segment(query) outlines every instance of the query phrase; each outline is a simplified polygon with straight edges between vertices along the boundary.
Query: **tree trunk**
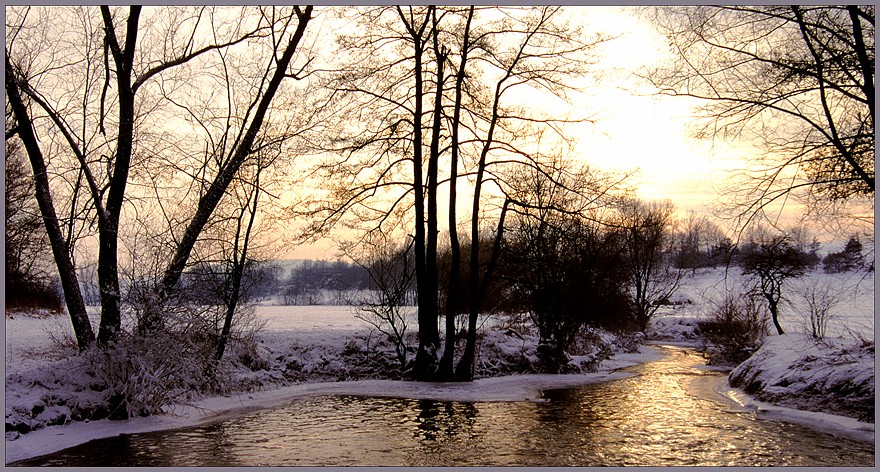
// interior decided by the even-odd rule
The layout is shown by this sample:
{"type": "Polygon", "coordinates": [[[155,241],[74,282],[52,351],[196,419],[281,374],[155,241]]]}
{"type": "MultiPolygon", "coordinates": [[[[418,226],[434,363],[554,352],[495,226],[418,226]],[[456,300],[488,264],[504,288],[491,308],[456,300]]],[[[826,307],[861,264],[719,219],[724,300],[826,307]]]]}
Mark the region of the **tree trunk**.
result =
{"type": "Polygon", "coordinates": [[[444,356],[441,362],[441,372],[445,379],[455,379],[454,369],[455,333],[458,302],[461,261],[461,248],[457,230],[457,187],[459,152],[459,129],[462,104],[462,92],[469,49],[471,47],[469,34],[475,6],[470,6],[465,26],[459,66],[456,76],[455,87],[455,94],[451,135],[450,187],[449,194],[448,224],[449,229],[451,260],[446,309],[446,334],[444,356]]]}
{"type": "Polygon", "coordinates": [[[771,314],[772,321],[779,335],[783,335],[784,333],[783,329],[780,324],[778,318],[778,300],[774,299],[772,296],[768,295],[767,298],[768,302],[769,310],[771,314]]]}
{"type": "MultiPolygon", "coordinates": [[[[422,58],[424,50],[423,34],[428,22],[428,15],[422,25],[417,31],[414,24],[407,26],[414,43],[415,105],[413,115],[413,170],[415,239],[414,243],[416,262],[416,278],[418,297],[419,348],[417,352],[414,373],[415,378],[421,380],[431,380],[436,372],[436,352],[439,345],[439,338],[436,289],[431,289],[431,277],[436,281],[436,271],[432,274],[428,272],[425,226],[425,190],[423,184],[422,147],[422,123],[424,87],[422,73],[422,58]]],[[[405,20],[402,10],[398,9],[400,16],[405,20]]],[[[436,282],[432,285],[436,288],[436,282]]]]}
{"type": "Polygon", "coordinates": [[[493,141],[495,127],[499,118],[499,109],[503,83],[509,76],[509,72],[496,86],[487,136],[482,149],[478,163],[473,199],[471,221],[471,248],[470,271],[470,293],[472,294],[469,313],[469,326],[465,351],[456,369],[456,376],[461,380],[469,380],[473,378],[473,367],[475,360],[476,324],[481,302],[477,295],[479,291],[479,254],[480,250],[479,227],[479,220],[481,192],[486,166],[487,157],[493,141]]]}
{"type": "MultiPolygon", "coordinates": [[[[448,213],[448,217],[451,257],[451,262],[449,278],[447,286],[447,296],[445,310],[445,339],[443,356],[440,361],[439,376],[442,381],[454,381],[455,326],[458,292],[458,283],[460,268],[460,247],[456,227],[456,191],[458,156],[457,143],[457,121],[460,116],[460,74],[456,81],[456,106],[454,113],[452,128],[452,154],[450,166],[450,189],[448,213]]],[[[432,158],[439,158],[439,137],[441,124],[443,80],[443,65],[447,56],[439,47],[435,13],[434,22],[434,46],[435,54],[438,58],[438,87],[435,100],[432,147],[432,158]]],[[[436,200],[436,176],[434,197],[436,200]]],[[[463,61],[460,70],[464,68],[463,61]]]]}
{"type": "Polygon", "coordinates": [[[78,346],[81,351],[95,343],[95,336],[88,317],[78,280],[68,247],[61,232],[51,195],[44,157],[39,146],[27,108],[22,101],[19,87],[16,81],[16,77],[7,54],[5,59],[6,87],[7,98],[17,121],[17,132],[25,147],[34,172],[35,194],[49,239],[64,294],[65,300],[78,346]]]}
{"type": "MultiPolygon", "coordinates": [[[[500,255],[500,250],[503,239],[503,232],[506,215],[510,203],[510,199],[505,199],[499,219],[490,259],[483,276],[482,286],[479,282],[479,277],[471,274],[471,288],[472,292],[468,322],[468,329],[465,349],[456,370],[456,378],[460,381],[469,381],[473,380],[476,359],[475,355],[476,335],[478,316],[483,301],[488,291],[490,282],[500,255]]],[[[478,254],[474,263],[473,242],[470,267],[472,271],[479,271],[478,254]]]]}
{"type": "Polygon", "coordinates": [[[119,126],[113,170],[107,195],[107,199],[103,214],[98,217],[99,236],[98,277],[101,302],[101,318],[97,340],[100,345],[106,345],[115,341],[121,328],[120,299],[121,298],[118,275],[118,228],[126,189],[132,154],[134,134],[134,92],[132,88],[132,67],[137,39],[140,6],[131,7],[127,23],[124,50],[118,41],[109,8],[103,5],[101,9],[105,31],[105,42],[113,56],[116,69],[117,85],[119,97],[119,126]]]}
{"type": "Polygon", "coordinates": [[[115,341],[121,328],[120,295],[118,276],[117,247],[118,231],[118,222],[111,228],[99,227],[99,248],[97,272],[101,305],[101,313],[99,330],[97,340],[99,345],[106,346],[115,341]]]}
{"type": "Polygon", "coordinates": [[[242,240],[241,233],[242,221],[248,208],[249,201],[246,201],[239,216],[233,248],[232,259],[232,270],[229,296],[226,305],[226,311],[223,325],[215,354],[215,361],[219,362],[222,358],[230,335],[234,316],[240,299],[243,274],[247,261],[249,243],[257,211],[260,187],[259,179],[262,168],[258,168],[254,183],[253,194],[253,205],[250,209],[250,213],[244,235],[242,240]]]}

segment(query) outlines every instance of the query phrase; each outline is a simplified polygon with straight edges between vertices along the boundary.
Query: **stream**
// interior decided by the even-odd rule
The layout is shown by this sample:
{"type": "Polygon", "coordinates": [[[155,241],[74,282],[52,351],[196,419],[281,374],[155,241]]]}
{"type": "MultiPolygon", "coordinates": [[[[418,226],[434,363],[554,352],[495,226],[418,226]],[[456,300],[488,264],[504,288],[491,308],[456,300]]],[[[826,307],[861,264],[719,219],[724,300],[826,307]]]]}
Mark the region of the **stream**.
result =
{"type": "Polygon", "coordinates": [[[715,391],[726,381],[724,373],[703,369],[705,359],[693,349],[660,345],[663,358],[628,368],[634,377],[566,389],[544,391],[544,402],[464,402],[325,395],[296,400],[287,405],[195,427],[96,440],[51,454],[10,464],[14,466],[686,466],[874,466],[874,445],[842,438],[794,424],[760,419],[715,391]]]}

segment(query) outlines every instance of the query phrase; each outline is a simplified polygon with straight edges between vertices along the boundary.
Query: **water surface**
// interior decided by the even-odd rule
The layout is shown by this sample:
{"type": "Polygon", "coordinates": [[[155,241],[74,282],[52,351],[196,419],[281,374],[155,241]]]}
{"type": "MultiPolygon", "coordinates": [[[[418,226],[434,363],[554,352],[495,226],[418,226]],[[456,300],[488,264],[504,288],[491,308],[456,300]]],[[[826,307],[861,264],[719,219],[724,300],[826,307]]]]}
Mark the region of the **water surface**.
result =
{"type": "Polygon", "coordinates": [[[97,440],[50,455],[19,462],[11,465],[92,466],[576,466],[670,466],[674,465],[793,466],[874,466],[874,445],[835,437],[799,425],[757,419],[752,412],[742,410],[714,391],[724,380],[723,374],[697,368],[704,360],[692,350],[663,346],[664,358],[629,368],[634,377],[570,389],[545,391],[546,402],[478,402],[472,403],[348,396],[322,396],[297,400],[284,407],[256,412],[204,426],[97,440]]]}

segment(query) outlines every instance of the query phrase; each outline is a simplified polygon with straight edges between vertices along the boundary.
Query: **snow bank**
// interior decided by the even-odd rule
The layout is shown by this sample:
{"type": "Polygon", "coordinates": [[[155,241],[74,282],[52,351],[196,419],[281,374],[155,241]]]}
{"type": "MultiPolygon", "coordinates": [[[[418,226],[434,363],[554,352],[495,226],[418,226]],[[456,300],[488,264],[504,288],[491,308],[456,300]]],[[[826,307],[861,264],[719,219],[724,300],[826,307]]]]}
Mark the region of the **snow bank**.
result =
{"type": "MultiPolygon", "coordinates": [[[[873,276],[855,273],[829,274],[813,272],[791,284],[788,303],[783,306],[781,320],[787,335],[767,337],[764,346],[730,373],[730,383],[740,388],[727,387],[723,394],[763,418],[793,422],[841,436],[868,442],[874,442],[875,371],[874,366],[876,358],[873,345],[874,293],[873,276]],[[828,337],[821,343],[809,337],[808,311],[800,294],[817,285],[827,285],[840,295],[829,322],[828,337]]],[[[702,342],[696,329],[698,320],[707,318],[714,302],[721,299],[725,291],[736,288],[744,282],[737,268],[728,273],[721,269],[699,271],[685,280],[675,299],[678,304],[661,308],[648,330],[649,342],[700,347],[702,342]]]]}
{"type": "Polygon", "coordinates": [[[806,426],[841,437],[874,444],[875,438],[875,424],[861,421],[854,418],[821,412],[808,411],[781,406],[759,401],[746,394],[742,390],[735,388],[728,388],[720,392],[739,406],[755,412],[759,418],[798,424],[806,426]]]}
{"type": "MultiPolygon", "coordinates": [[[[343,394],[465,401],[541,401],[541,391],[615,379],[626,375],[617,369],[660,357],[659,351],[647,345],[630,354],[631,345],[604,333],[594,333],[597,341],[571,353],[572,363],[585,373],[565,375],[543,375],[526,372],[535,361],[536,336],[519,325],[506,325],[498,320],[482,320],[476,382],[461,384],[434,384],[394,380],[392,346],[353,314],[351,307],[321,307],[260,306],[256,313],[266,324],[253,349],[241,355],[258,355],[258,362],[247,369],[236,363],[227,395],[208,398],[195,398],[183,405],[176,405],[165,414],[119,421],[72,421],[56,400],[89,402],[88,380],[64,368],[76,349],[63,348],[55,341],[71,337],[70,321],[63,317],[41,318],[14,315],[6,317],[6,421],[33,421],[34,430],[26,434],[6,433],[7,462],[45,454],[101,437],[191,426],[259,408],[269,408],[311,395],[343,394]]],[[[757,400],[742,400],[764,414],[790,417],[800,415],[820,429],[865,431],[869,428],[854,419],[838,419],[818,413],[798,412],[784,407],[822,409],[834,402],[849,377],[855,385],[871,385],[870,402],[873,407],[873,348],[812,353],[816,360],[808,361],[798,356],[818,346],[793,342],[803,336],[770,337],[767,350],[754,357],[746,368],[781,397],[783,406],[772,406],[757,400]],[[804,404],[783,401],[813,392],[808,386],[821,386],[825,401],[804,400],[804,404]],[[845,357],[857,360],[850,364],[834,364],[845,357]]],[[[723,270],[702,271],[687,279],[673,305],[661,308],[646,339],[697,347],[701,343],[694,332],[696,321],[704,317],[708,305],[738,281],[735,273],[729,280],[723,270]]],[[[854,295],[839,306],[835,322],[839,332],[848,334],[847,340],[873,339],[873,285],[863,281],[849,282],[836,278],[839,284],[855,283],[854,295]]],[[[792,333],[803,332],[803,322],[795,310],[783,313],[783,326],[792,333]]],[[[864,392],[851,398],[866,398],[864,392]]]]}
{"type": "Polygon", "coordinates": [[[750,358],[735,368],[729,375],[730,386],[741,388],[745,393],[753,395],[759,400],[780,406],[852,417],[862,421],[874,422],[875,384],[874,359],[875,355],[873,342],[857,343],[844,343],[840,339],[820,341],[813,340],[806,336],[797,334],[768,337],[763,346],[750,358]]]}

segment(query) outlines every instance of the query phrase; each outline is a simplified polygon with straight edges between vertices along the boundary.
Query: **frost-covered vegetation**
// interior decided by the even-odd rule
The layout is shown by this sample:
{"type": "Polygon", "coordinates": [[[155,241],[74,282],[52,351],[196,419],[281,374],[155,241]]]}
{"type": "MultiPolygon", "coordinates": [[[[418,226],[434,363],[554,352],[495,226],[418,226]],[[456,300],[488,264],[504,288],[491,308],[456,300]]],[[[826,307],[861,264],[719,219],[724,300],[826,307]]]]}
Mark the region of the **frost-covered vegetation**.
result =
{"type": "MultiPolygon", "coordinates": [[[[174,403],[185,404],[208,397],[267,391],[294,384],[369,379],[405,379],[392,344],[388,337],[356,317],[355,307],[260,305],[254,311],[263,328],[249,337],[236,339],[211,378],[191,359],[165,356],[177,349],[162,349],[163,343],[176,343],[182,340],[155,339],[150,346],[129,345],[116,351],[77,353],[64,317],[49,314],[7,314],[6,415],[7,440],[32,430],[70,422],[161,413],[174,403]]],[[[835,287],[837,292],[846,293],[829,312],[824,337],[813,338],[806,300],[796,296],[784,307],[781,322],[789,334],[782,336],[766,335],[764,345],[730,375],[732,384],[761,399],[797,408],[841,414],[873,422],[873,413],[866,408],[873,403],[873,280],[853,273],[847,275],[813,272],[793,290],[808,293],[818,285],[835,287]]],[[[720,269],[703,269],[686,278],[678,294],[661,307],[645,334],[622,335],[585,327],[569,351],[563,373],[593,372],[604,359],[635,350],[642,341],[685,344],[710,350],[718,349],[706,334],[706,324],[723,303],[730,287],[740,284],[744,278],[720,269]]],[[[527,316],[494,316],[480,319],[478,341],[477,378],[543,372],[537,352],[540,342],[537,330],[527,316]]],[[[405,340],[410,351],[415,347],[414,333],[405,340]]],[[[415,315],[412,306],[404,311],[411,322],[415,315]]]]}

